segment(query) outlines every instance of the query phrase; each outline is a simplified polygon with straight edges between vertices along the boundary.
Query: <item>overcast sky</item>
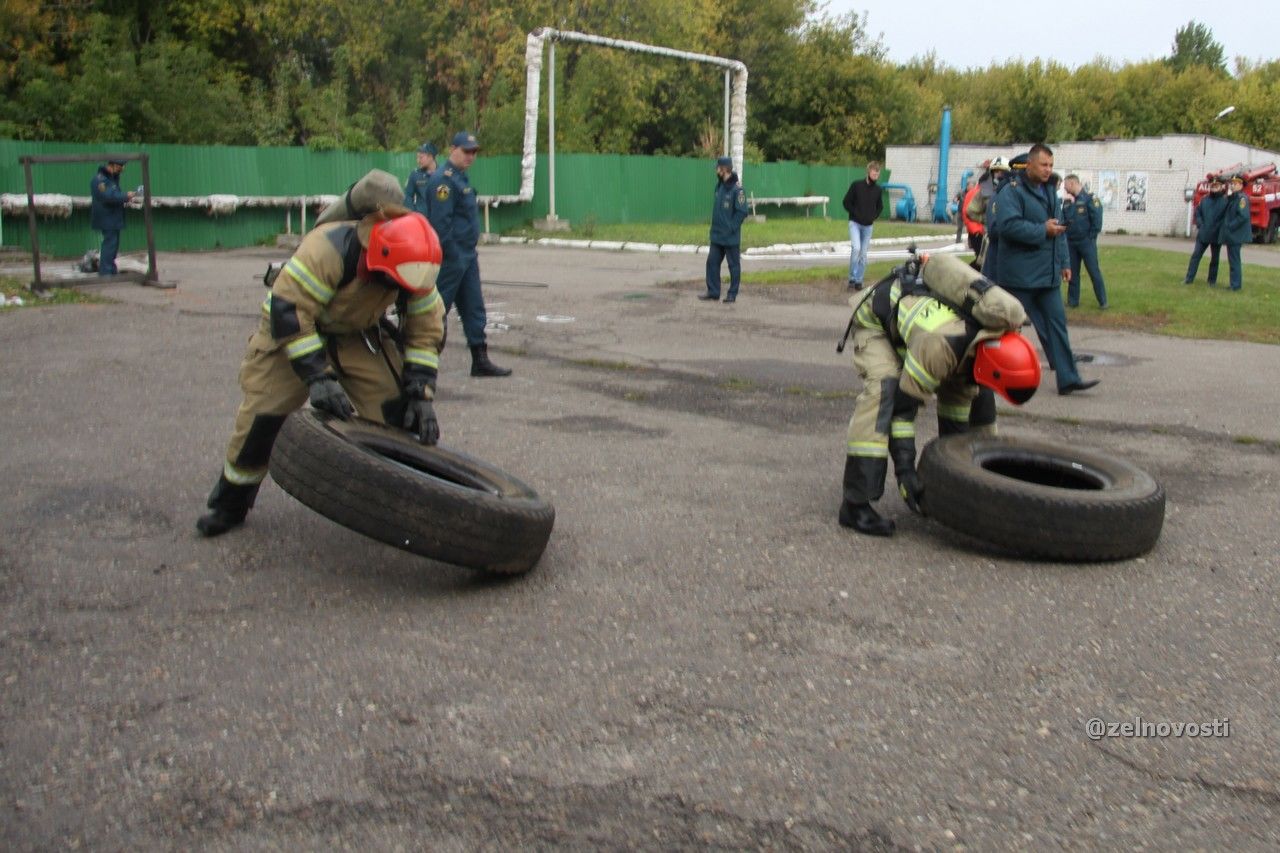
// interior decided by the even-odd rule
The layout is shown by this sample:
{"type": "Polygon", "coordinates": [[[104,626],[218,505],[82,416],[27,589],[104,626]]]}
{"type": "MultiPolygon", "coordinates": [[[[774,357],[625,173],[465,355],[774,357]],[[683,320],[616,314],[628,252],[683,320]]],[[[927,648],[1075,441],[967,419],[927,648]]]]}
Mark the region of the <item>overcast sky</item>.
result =
{"type": "Polygon", "coordinates": [[[1280,40],[1275,36],[1280,7],[1275,0],[1241,4],[1217,4],[1203,0],[1080,0],[1051,4],[1015,0],[996,4],[934,0],[828,0],[829,13],[868,12],[867,27],[872,35],[881,35],[891,61],[901,63],[934,50],[940,62],[955,68],[986,67],[995,61],[1051,59],[1074,69],[1100,55],[1118,63],[1145,61],[1170,55],[1175,31],[1193,19],[1210,27],[1216,41],[1224,47],[1228,68],[1234,70],[1234,57],[1270,60],[1280,58],[1280,40]]]}

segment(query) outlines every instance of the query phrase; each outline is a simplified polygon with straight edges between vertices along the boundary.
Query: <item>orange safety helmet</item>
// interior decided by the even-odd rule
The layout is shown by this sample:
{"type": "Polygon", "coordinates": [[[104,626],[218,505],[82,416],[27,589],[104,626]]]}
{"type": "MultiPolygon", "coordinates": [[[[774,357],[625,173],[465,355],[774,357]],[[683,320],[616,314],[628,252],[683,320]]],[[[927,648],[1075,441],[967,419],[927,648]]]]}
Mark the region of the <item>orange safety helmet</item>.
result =
{"type": "Polygon", "coordinates": [[[1037,390],[1041,379],[1041,371],[1039,359],[1034,349],[1027,339],[1016,332],[1008,331],[998,338],[984,340],[978,344],[974,358],[973,377],[977,383],[993,390],[1015,405],[1020,405],[1028,401],[1037,390]]]}
{"type": "Polygon", "coordinates": [[[412,292],[427,291],[434,287],[442,260],[442,250],[436,233],[425,217],[415,212],[373,224],[369,239],[366,262],[369,269],[385,273],[403,288],[412,292]]]}

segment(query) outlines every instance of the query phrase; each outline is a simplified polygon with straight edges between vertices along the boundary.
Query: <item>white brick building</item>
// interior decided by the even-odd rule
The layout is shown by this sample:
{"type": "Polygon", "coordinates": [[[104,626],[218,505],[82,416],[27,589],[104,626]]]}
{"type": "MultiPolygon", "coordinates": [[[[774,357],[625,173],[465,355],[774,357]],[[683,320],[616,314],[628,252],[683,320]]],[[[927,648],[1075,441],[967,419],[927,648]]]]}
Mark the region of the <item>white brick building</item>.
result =
{"type": "MultiPolygon", "coordinates": [[[[1054,152],[1055,169],[1062,177],[1074,172],[1104,203],[1104,231],[1179,237],[1188,234],[1189,206],[1184,191],[1204,178],[1206,173],[1239,163],[1258,164],[1273,162],[1280,166],[1280,153],[1200,134],[1174,134],[1157,137],[1049,143],[1054,152]]],[[[885,160],[892,184],[904,184],[912,188],[919,221],[932,221],[939,163],[938,145],[888,145],[885,160]]],[[[979,171],[980,162],[999,155],[1009,159],[1028,150],[1031,144],[1003,145],[951,144],[946,189],[951,198],[958,193],[965,170],[979,171]]],[[[893,192],[889,206],[894,212],[903,193],[893,192]]]]}

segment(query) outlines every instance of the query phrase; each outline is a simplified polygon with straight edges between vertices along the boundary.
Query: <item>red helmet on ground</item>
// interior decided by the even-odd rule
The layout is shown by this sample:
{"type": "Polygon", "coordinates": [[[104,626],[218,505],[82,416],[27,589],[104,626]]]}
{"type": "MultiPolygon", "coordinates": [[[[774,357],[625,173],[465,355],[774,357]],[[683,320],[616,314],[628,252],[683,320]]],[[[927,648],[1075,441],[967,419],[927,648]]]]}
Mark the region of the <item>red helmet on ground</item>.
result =
{"type": "Polygon", "coordinates": [[[1034,349],[1027,339],[1016,332],[1009,331],[998,338],[984,340],[978,344],[974,358],[973,377],[977,383],[993,390],[1015,405],[1020,405],[1028,401],[1037,390],[1041,379],[1041,371],[1039,359],[1034,349]]]}
{"type": "Polygon", "coordinates": [[[428,290],[434,286],[442,260],[442,251],[437,235],[425,217],[416,212],[375,223],[370,233],[366,262],[369,269],[385,273],[403,288],[415,292],[428,290]]]}

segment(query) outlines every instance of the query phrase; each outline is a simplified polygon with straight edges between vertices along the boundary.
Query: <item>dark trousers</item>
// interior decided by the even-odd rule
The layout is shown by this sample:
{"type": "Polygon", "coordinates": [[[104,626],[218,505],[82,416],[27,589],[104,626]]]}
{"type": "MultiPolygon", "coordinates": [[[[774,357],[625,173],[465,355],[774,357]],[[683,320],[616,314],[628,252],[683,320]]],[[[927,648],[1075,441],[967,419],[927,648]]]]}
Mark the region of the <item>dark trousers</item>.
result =
{"type": "Polygon", "coordinates": [[[1071,276],[1067,291],[1067,304],[1073,307],[1079,305],[1081,281],[1081,269],[1082,263],[1090,277],[1094,293],[1099,305],[1104,307],[1108,304],[1105,286],[1098,263],[1096,244],[1092,239],[1078,243],[1068,242],[1071,276]]]}
{"type": "Polygon", "coordinates": [[[456,304],[469,347],[486,344],[485,330],[487,315],[482,295],[478,259],[473,255],[468,262],[453,264],[446,263],[442,268],[437,283],[437,289],[445,306],[445,314],[456,304]]]}
{"type": "Polygon", "coordinates": [[[1036,330],[1051,366],[1054,370],[1059,391],[1080,381],[1070,344],[1060,287],[1036,288],[1032,289],[1016,288],[1004,286],[1021,302],[1036,330]]]}
{"type": "Polygon", "coordinates": [[[735,299],[739,289],[741,273],[740,264],[740,246],[710,243],[706,268],[706,283],[708,293],[719,299],[721,287],[721,265],[723,260],[727,259],[730,278],[730,284],[727,296],[735,299]]]}
{"type": "Polygon", "coordinates": [[[1208,270],[1208,281],[1211,285],[1216,283],[1221,243],[1206,243],[1197,239],[1190,260],[1184,283],[1190,284],[1195,280],[1200,260],[1206,249],[1210,249],[1210,262],[1208,270]]]}
{"type": "Polygon", "coordinates": [[[99,258],[99,267],[98,274],[102,276],[113,275],[118,272],[116,263],[120,242],[120,230],[103,230],[99,258]]]}
{"type": "Polygon", "coordinates": [[[1229,275],[1230,289],[1239,291],[1242,287],[1242,269],[1241,244],[1237,243],[1226,243],[1229,268],[1229,275]]]}

